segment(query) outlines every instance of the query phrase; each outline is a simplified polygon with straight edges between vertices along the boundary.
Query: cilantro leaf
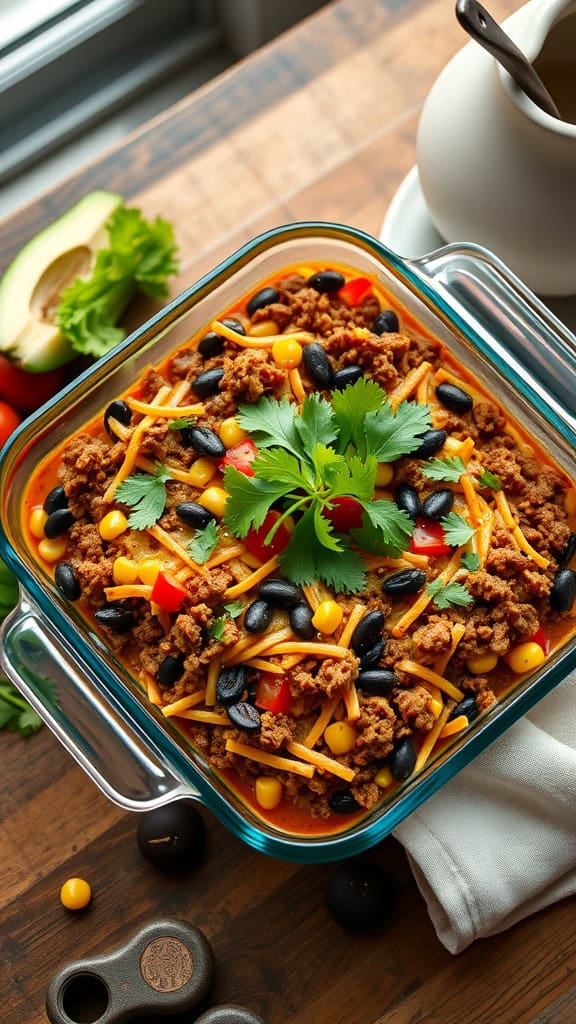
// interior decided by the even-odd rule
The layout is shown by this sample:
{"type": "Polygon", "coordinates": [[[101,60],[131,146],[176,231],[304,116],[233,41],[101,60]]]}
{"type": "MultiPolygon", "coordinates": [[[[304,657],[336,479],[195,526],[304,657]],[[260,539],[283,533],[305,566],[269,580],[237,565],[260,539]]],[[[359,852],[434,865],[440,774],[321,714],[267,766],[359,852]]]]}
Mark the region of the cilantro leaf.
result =
{"type": "Polygon", "coordinates": [[[201,564],[207,561],[218,543],[219,537],[218,528],[215,521],[211,520],[205,528],[196,530],[194,537],[188,546],[188,550],[196,563],[201,564]]]}
{"type": "Polygon", "coordinates": [[[235,618],[239,616],[244,609],[244,603],[240,599],[223,605],[224,609],[230,618],[235,618]]]}
{"type": "Polygon", "coordinates": [[[457,513],[451,511],[441,519],[441,525],[444,531],[445,539],[447,544],[457,547],[464,545],[472,538],[476,532],[476,528],[472,526],[461,516],[457,513]]]}
{"type": "Polygon", "coordinates": [[[461,556],[461,564],[470,571],[475,571],[480,567],[481,561],[480,556],[475,552],[464,552],[461,556]]]}
{"type": "Polygon", "coordinates": [[[143,530],[154,525],[164,512],[166,501],[166,482],[171,478],[168,470],[162,464],[156,464],[153,475],[142,473],[131,476],[120,483],[115,492],[115,499],[133,509],[128,519],[128,525],[135,530],[143,530]]]}
{"type": "Polygon", "coordinates": [[[295,422],[297,415],[296,406],[285,397],[280,401],[267,397],[263,397],[255,404],[240,404],[236,418],[241,427],[250,433],[254,442],[258,448],[265,448],[277,445],[305,458],[306,453],[301,441],[295,422]]]}
{"type": "Polygon", "coordinates": [[[323,444],[316,444],[312,452],[312,459],[314,467],[319,479],[328,478],[332,466],[341,465],[345,463],[345,459],[343,455],[337,453],[334,449],[323,444]]]}
{"type": "Polygon", "coordinates": [[[18,733],[23,736],[27,736],[39,730],[42,726],[43,722],[32,707],[28,705],[19,692],[8,680],[0,679],[0,729],[18,733]]]}
{"type": "Polygon", "coordinates": [[[303,465],[296,457],[282,448],[268,448],[258,453],[251,465],[258,479],[279,484],[285,484],[291,489],[307,485],[314,488],[314,478],[308,464],[303,465]]]}
{"type": "Polygon", "coordinates": [[[364,436],[364,417],[369,413],[379,410],[386,400],[386,393],[376,382],[366,378],[362,378],[353,384],[340,391],[335,391],[332,396],[331,402],[339,432],[339,450],[344,452],[352,442],[359,452],[365,451],[364,436]]]}
{"type": "Polygon", "coordinates": [[[197,420],[197,416],[186,416],[168,421],[168,429],[173,430],[182,430],[194,426],[197,420]]]}
{"type": "Polygon", "coordinates": [[[312,452],[316,445],[321,443],[328,445],[338,437],[334,422],[334,412],[330,403],[316,394],[311,394],[304,400],[300,415],[295,417],[295,425],[305,451],[312,452]]]}
{"type": "Polygon", "coordinates": [[[368,413],[364,420],[365,442],[367,451],[375,457],[378,462],[391,462],[417,449],[421,443],[421,436],[431,425],[429,407],[418,403],[405,401],[400,403],[395,413],[387,399],[379,410],[368,413]]]}
{"type": "Polygon", "coordinates": [[[213,623],[209,631],[212,638],[218,641],[222,640],[224,633],[224,628],[226,620],[229,616],[223,615],[214,619],[213,623]]]}
{"type": "Polygon", "coordinates": [[[354,539],[361,549],[393,557],[397,557],[402,551],[406,550],[413,531],[413,523],[407,513],[399,509],[395,502],[385,499],[369,502],[364,505],[364,523],[362,529],[350,531],[354,539]]]}
{"type": "Polygon", "coordinates": [[[488,470],[483,470],[480,474],[478,480],[481,486],[490,488],[495,491],[500,491],[502,488],[501,482],[499,476],[488,470]]]}
{"type": "Polygon", "coordinates": [[[367,500],[371,498],[374,492],[377,464],[375,459],[371,456],[364,461],[354,454],[346,459],[340,456],[340,461],[328,466],[325,472],[325,478],[330,487],[332,497],[349,495],[361,500],[367,500]]]}
{"type": "Polygon", "coordinates": [[[343,550],[343,545],[339,537],[334,535],[332,523],[324,516],[320,505],[316,504],[313,509],[314,515],[314,527],[317,541],[326,548],[333,551],[339,552],[343,550]]]}
{"type": "Polygon", "coordinates": [[[458,456],[445,459],[433,459],[422,470],[422,474],[429,479],[452,482],[458,482],[461,476],[466,473],[466,467],[462,459],[458,456]]]}
{"type": "Polygon", "coordinates": [[[257,476],[250,477],[240,472],[234,467],[227,466],[224,475],[224,486],[231,498],[227,501],[224,519],[225,524],[234,535],[241,538],[245,537],[251,528],[256,529],[262,525],[267,514],[274,502],[289,493],[294,485],[282,482],[262,480],[257,476]]]}
{"type": "Polygon", "coordinates": [[[444,610],[453,605],[465,607],[469,605],[473,602],[473,597],[462,584],[455,582],[449,582],[445,584],[438,578],[426,587],[426,591],[433,600],[438,609],[444,610]]]}
{"type": "Polygon", "coordinates": [[[364,566],[360,555],[347,547],[335,554],[317,543],[314,521],[314,511],[308,508],[297,523],[290,543],[280,556],[280,564],[287,577],[294,582],[305,585],[321,578],[337,592],[354,593],[364,589],[366,579],[364,566]]]}

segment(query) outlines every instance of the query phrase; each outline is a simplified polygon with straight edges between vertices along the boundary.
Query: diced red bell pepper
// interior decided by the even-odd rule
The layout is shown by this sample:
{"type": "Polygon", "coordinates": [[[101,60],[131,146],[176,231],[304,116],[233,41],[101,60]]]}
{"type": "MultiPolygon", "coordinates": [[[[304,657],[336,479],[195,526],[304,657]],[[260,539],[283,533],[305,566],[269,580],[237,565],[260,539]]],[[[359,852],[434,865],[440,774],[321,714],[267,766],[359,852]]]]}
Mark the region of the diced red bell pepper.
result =
{"type": "Polygon", "coordinates": [[[251,464],[258,453],[254,443],[250,438],[246,438],[228,449],[220,464],[219,468],[223,469],[227,466],[232,466],[238,471],[252,478],[255,474],[251,464]]]}
{"type": "Polygon", "coordinates": [[[272,673],[262,672],[257,684],[255,703],[258,708],[270,711],[275,714],[289,714],[293,702],[288,677],[277,675],[272,673]]]}
{"type": "Polygon", "coordinates": [[[263,562],[282,553],[290,541],[290,534],[283,522],[279,527],[268,545],[264,543],[266,536],[280,517],[280,512],[271,509],[267,514],[261,527],[249,531],[243,541],[248,551],[263,562]]]}
{"type": "Polygon", "coordinates": [[[415,524],[415,528],[410,543],[410,552],[417,554],[424,554],[432,557],[450,554],[452,549],[446,542],[443,529],[439,523],[422,517],[417,517],[415,524]]]}
{"type": "Polygon", "coordinates": [[[360,277],[349,280],[337,293],[340,298],[348,307],[358,307],[372,292],[372,282],[366,278],[360,277]]]}
{"type": "Polygon", "coordinates": [[[331,522],[336,533],[348,533],[353,529],[357,529],[361,528],[364,509],[360,503],[354,498],[347,496],[339,496],[332,499],[332,508],[323,510],[323,516],[331,522]]]}
{"type": "Polygon", "coordinates": [[[547,656],[550,651],[550,640],[542,626],[541,625],[529,639],[529,641],[537,643],[542,649],[547,656]]]}
{"type": "Polygon", "coordinates": [[[167,612],[175,612],[179,610],[187,594],[187,590],[167,573],[159,572],[152,589],[150,600],[155,603],[162,609],[167,612]]]}

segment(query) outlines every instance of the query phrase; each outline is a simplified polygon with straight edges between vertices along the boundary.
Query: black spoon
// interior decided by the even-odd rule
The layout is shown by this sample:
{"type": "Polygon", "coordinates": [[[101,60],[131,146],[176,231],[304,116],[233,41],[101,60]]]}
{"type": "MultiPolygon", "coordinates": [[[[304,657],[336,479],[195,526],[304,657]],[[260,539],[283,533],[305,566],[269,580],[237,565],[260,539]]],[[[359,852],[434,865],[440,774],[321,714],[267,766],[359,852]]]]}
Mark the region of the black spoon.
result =
{"type": "Polygon", "coordinates": [[[556,105],[531,64],[500,26],[477,0],[457,0],[455,10],[458,21],[468,34],[488,51],[509,73],[516,83],[536,105],[555,118],[562,119],[556,105]]]}

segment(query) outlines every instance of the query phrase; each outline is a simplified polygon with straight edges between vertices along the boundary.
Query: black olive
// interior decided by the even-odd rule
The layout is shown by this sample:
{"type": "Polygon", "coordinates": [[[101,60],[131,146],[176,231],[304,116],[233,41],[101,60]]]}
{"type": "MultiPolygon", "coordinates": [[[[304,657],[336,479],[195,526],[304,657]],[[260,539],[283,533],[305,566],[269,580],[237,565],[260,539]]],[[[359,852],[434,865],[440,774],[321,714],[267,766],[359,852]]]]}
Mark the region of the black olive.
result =
{"type": "Polygon", "coordinates": [[[43,510],[50,516],[55,510],[67,508],[68,504],[68,500],[63,485],[58,485],[51,490],[47,496],[43,504],[43,510]]]}
{"type": "Polygon", "coordinates": [[[570,562],[576,551],[576,533],[572,533],[569,537],[567,542],[559,558],[560,565],[566,565],[570,562]]]}
{"type": "Polygon", "coordinates": [[[214,331],[209,331],[203,336],[198,345],[198,352],[205,358],[212,358],[221,354],[225,343],[225,339],[214,331]]]}
{"type": "Polygon", "coordinates": [[[347,929],[355,931],[372,930],[383,926],[394,905],[394,885],[379,866],[371,862],[353,861],[339,866],[328,879],[326,891],[326,902],[328,911],[337,923],[347,929]]]}
{"type": "Polygon", "coordinates": [[[167,655],[162,661],[159,666],[157,674],[157,680],[160,686],[164,688],[169,688],[173,686],[183,674],[184,670],[184,658],[180,656],[167,655]]]}
{"type": "Polygon", "coordinates": [[[132,414],[131,409],[125,401],[118,399],[110,403],[106,409],[104,415],[104,424],[108,433],[112,434],[109,424],[110,417],[114,419],[126,426],[130,425],[132,414]]]}
{"type": "Polygon", "coordinates": [[[337,271],[333,270],[326,270],[315,273],[307,281],[307,285],[320,293],[330,293],[338,290],[343,287],[345,283],[345,279],[343,275],[337,271]]]}
{"type": "Polygon", "coordinates": [[[377,665],[384,651],[386,645],[384,639],[380,638],[362,657],[360,661],[360,672],[364,671],[374,667],[377,665]]]}
{"type": "Polygon", "coordinates": [[[94,614],[98,623],[118,633],[123,633],[129,631],[134,624],[133,616],[129,610],[121,606],[112,604],[100,609],[97,609],[94,614]]]}
{"type": "Polygon", "coordinates": [[[311,621],[314,613],[307,603],[303,602],[291,608],[289,617],[292,630],[300,638],[306,640],[311,639],[316,633],[311,621]]]}
{"type": "Polygon", "coordinates": [[[399,329],[399,323],[397,314],[391,309],[380,312],[376,318],[372,327],[372,332],[380,336],[385,333],[396,333],[399,329]]]}
{"type": "Polygon", "coordinates": [[[74,566],[68,562],[59,562],[55,568],[54,577],[56,585],[63,595],[70,601],[75,601],[79,599],[81,595],[81,589],[79,580],[74,566]]]}
{"type": "Polygon", "coordinates": [[[390,770],[393,777],[396,781],[405,781],[413,772],[416,762],[416,753],[412,739],[409,735],[400,740],[391,755],[389,761],[390,770]]]}
{"type": "Polygon", "coordinates": [[[374,668],[360,672],[355,683],[359,689],[372,695],[385,696],[389,694],[393,688],[398,685],[398,678],[392,670],[374,668]]]}
{"type": "Polygon", "coordinates": [[[565,612],[570,610],[576,598],[576,572],[568,568],[562,568],[555,575],[549,599],[551,609],[556,612],[565,612]]]}
{"type": "Polygon", "coordinates": [[[350,814],[360,810],[360,806],[350,791],[346,790],[336,790],[331,796],[329,800],[330,809],[335,813],[340,814],[350,814]]]}
{"type": "Polygon", "coordinates": [[[198,396],[203,397],[208,397],[215,394],[219,391],[219,386],[224,374],[224,368],[213,368],[202,373],[193,381],[191,386],[198,396]]]}
{"type": "Polygon", "coordinates": [[[447,408],[456,413],[465,413],[471,410],[473,406],[473,399],[471,395],[463,389],[456,385],[449,382],[443,382],[436,387],[436,396],[441,403],[447,408]]]}
{"type": "Polygon", "coordinates": [[[426,574],[423,570],[415,569],[404,569],[396,572],[387,577],[382,584],[382,592],[389,596],[400,596],[418,593],[424,586],[426,582],[426,574]]]}
{"type": "Polygon", "coordinates": [[[334,381],[334,371],[326,352],[321,344],[316,341],[303,347],[303,360],[304,366],[310,378],[317,388],[322,389],[332,389],[334,381]]]}
{"type": "Polygon", "coordinates": [[[205,828],[203,819],[191,802],[187,800],[180,800],[138,815],[137,836],[138,847],[143,856],[158,867],[178,869],[192,866],[199,858],[204,848],[205,828]]]}
{"type": "Polygon", "coordinates": [[[350,646],[356,655],[361,658],[367,653],[380,638],[384,625],[384,616],[382,611],[374,610],[369,612],[363,617],[355,628],[352,635],[350,646]]]}
{"type": "Polygon", "coordinates": [[[422,504],[422,515],[430,520],[439,521],[452,510],[454,502],[454,495],[452,491],[447,488],[442,490],[438,490],[432,493],[426,498],[422,504]]]}
{"type": "Polygon", "coordinates": [[[413,521],[420,515],[421,509],[419,496],[415,488],[408,484],[400,484],[397,489],[395,495],[395,501],[399,509],[406,512],[413,521]]]}
{"type": "Polygon", "coordinates": [[[266,1024],[260,1016],[245,1008],[234,1004],[223,1004],[209,1009],[199,1017],[195,1018],[195,1024],[266,1024]]]}
{"type": "Polygon", "coordinates": [[[410,453],[412,458],[423,459],[428,459],[442,448],[447,438],[447,432],[439,428],[435,428],[427,431],[421,435],[420,444],[416,450],[410,453]]]}
{"type": "Polygon", "coordinates": [[[260,715],[256,707],[245,701],[228,706],[226,710],[231,723],[237,728],[249,733],[254,733],[260,729],[260,715]]]}
{"type": "Polygon", "coordinates": [[[258,310],[279,301],[279,294],[278,290],[272,287],[265,287],[251,297],[247,304],[247,311],[250,317],[258,310]]]}
{"type": "Polygon", "coordinates": [[[179,519],[187,525],[197,529],[204,529],[215,517],[212,512],[196,502],[188,501],[181,502],[176,505],[174,510],[179,519]]]}
{"type": "Polygon", "coordinates": [[[216,686],[216,696],[219,703],[224,705],[235,704],[240,700],[246,688],[246,671],[243,665],[239,665],[222,669],[218,676],[216,686]]]}
{"type": "Polygon", "coordinates": [[[364,376],[364,371],[362,367],[357,365],[351,365],[343,368],[335,372],[333,377],[332,390],[343,390],[348,386],[353,384],[364,376]]]}
{"type": "Polygon", "coordinates": [[[272,617],[273,611],[272,605],[267,601],[263,599],[257,599],[251,603],[245,611],[244,620],[244,627],[247,632],[252,633],[263,633],[270,623],[272,617]]]}
{"type": "Polygon", "coordinates": [[[211,429],[207,427],[199,427],[194,426],[182,428],[181,433],[183,442],[186,446],[194,449],[199,454],[211,458],[223,458],[226,452],[225,446],[218,435],[211,429]]]}
{"type": "Polygon", "coordinates": [[[469,722],[474,720],[479,714],[479,710],[475,696],[467,696],[455,706],[449,716],[449,721],[460,716],[460,715],[464,715],[468,718],[469,722]]]}
{"type": "Polygon", "coordinates": [[[57,538],[67,531],[72,526],[74,519],[71,512],[66,508],[56,508],[49,516],[44,526],[44,533],[47,539],[52,539],[57,538]]]}
{"type": "Polygon", "coordinates": [[[258,587],[258,591],[261,597],[268,601],[272,606],[283,608],[291,608],[303,602],[303,595],[300,587],[286,580],[274,578],[267,580],[258,587]]]}

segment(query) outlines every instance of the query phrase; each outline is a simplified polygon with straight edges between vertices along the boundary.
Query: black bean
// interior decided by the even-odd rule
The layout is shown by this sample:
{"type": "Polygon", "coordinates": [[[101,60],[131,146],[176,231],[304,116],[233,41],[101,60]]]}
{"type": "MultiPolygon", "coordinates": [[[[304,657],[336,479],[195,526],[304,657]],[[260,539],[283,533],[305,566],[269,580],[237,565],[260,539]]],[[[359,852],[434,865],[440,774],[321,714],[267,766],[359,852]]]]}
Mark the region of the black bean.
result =
{"type": "Polygon", "coordinates": [[[350,814],[360,810],[360,806],[350,791],[346,790],[336,790],[331,796],[329,800],[330,809],[335,813],[340,814],[350,814]]]}
{"type": "Polygon", "coordinates": [[[272,617],[273,611],[272,605],[264,599],[257,599],[250,604],[246,610],[244,617],[244,627],[247,632],[252,633],[263,633],[270,623],[272,617]]]}
{"type": "Polygon", "coordinates": [[[250,317],[258,310],[279,301],[279,294],[278,290],[272,287],[265,287],[251,297],[247,304],[247,311],[250,317]]]}
{"type": "Polygon", "coordinates": [[[179,800],[163,806],[138,814],[137,835],[137,842],[140,852],[151,862],[159,867],[178,870],[188,868],[198,860],[204,848],[205,836],[204,821],[190,800],[179,800]]]}
{"type": "Polygon", "coordinates": [[[329,879],[326,888],[326,899],[327,909],[336,922],[344,928],[357,932],[371,930],[385,926],[394,905],[394,885],[378,864],[361,861],[353,861],[339,866],[329,879]]]}
{"type": "Polygon", "coordinates": [[[416,753],[412,738],[408,736],[400,740],[390,757],[389,762],[390,770],[393,777],[396,781],[405,781],[413,772],[416,762],[416,753]]]}
{"type": "Polygon", "coordinates": [[[436,396],[441,403],[447,408],[457,413],[465,413],[471,410],[473,406],[473,399],[471,395],[463,389],[456,385],[449,382],[443,382],[436,387],[436,396]]]}
{"type": "Polygon", "coordinates": [[[228,706],[226,710],[230,720],[235,727],[249,733],[254,733],[260,729],[260,714],[254,705],[245,701],[228,706]]]}
{"type": "Polygon", "coordinates": [[[203,397],[208,397],[215,394],[219,391],[219,386],[224,374],[224,368],[213,368],[202,373],[193,381],[191,386],[198,396],[203,397]]]}
{"type": "Polygon", "coordinates": [[[576,533],[572,533],[569,537],[567,542],[559,558],[560,565],[567,565],[572,559],[576,550],[576,533]]]}
{"type": "Polygon", "coordinates": [[[267,580],[258,587],[258,591],[261,597],[268,601],[272,606],[283,608],[291,608],[303,602],[303,594],[300,587],[286,580],[274,578],[267,580]]]}
{"type": "Polygon", "coordinates": [[[345,279],[343,275],[337,271],[333,270],[326,270],[315,273],[307,281],[307,285],[320,293],[328,293],[336,291],[342,288],[345,283],[345,279]]]}
{"type": "Polygon", "coordinates": [[[198,345],[198,352],[205,358],[212,358],[221,354],[225,344],[225,340],[223,336],[218,334],[214,331],[209,331],[203,336],[198,345]]]}
{"type": "Polygon", "coordinates": [[[79,580],[74,566],[68,562],[59,562],[55,568],[54,577],[56,585],[63,595],[70,601],[75,601],[79,599],[81,595],[81,589],[79,580]]]}
{"type": "Polygon", "coordinates": [[[67,531],[72,525],[74,521],[72,514],[68,508],[56,508],[49,516],[44,526],[44,533],[47,539],[52,539],[57,538],[67,531]]]}
{"type": "Polygon", "coordinates": [[[430,520],[439,521],[452,510],[454,502],[454,495],[452,491],[448,489],[442,489],[434,492],[429,495],[422,504],[422,515],[430,520]]]}
{"type": "Polygon", "coordinates": [[[203,529],[215,518],[214,513],[197,503],[190,501],[178,503],[175,507],[175,512],[179,519],[187,525],[197,529],[203,529]]]}
{"type": "Polygon", "coordinates": [[[420,515],[421,509],[420,501],[418,493],[414,487],[408,484],[400,484],[397,489],[395,495],[395,500],[399,509],[406,512],[413,521],[420,515]]]}
{"type": "Polygon", "coordinates": [[[110,403],[106,409],[104,415],[104,424],[106,429],[109,434],[113,433],[109,425],[110,418],[114,419],[126,426],[130,425],[132,414],[131,409],[125,401],[118,399],[110,403]]]}
{"type": "Polygon", "coordinates": [[[348,386],[353,384],[364,376],[364,371],[362,367],[358,365],[349,365],[335,372],[332,385],[332,390],[343,390],[348,386]]]}
{"type": "Polygon", "coordinates": [[[327,355],[323,347],[320,343],[314,342],[303,347],[303,362],[306,370],[313,383],[318,389],[332,389],[334,381],[334,371],[327,355]]]}
{"type": "Polygon", "coordinates": [[[234,318],[225,318],[221,320],[224,325],[242,336],[246,336],[246,331],[242,323],[238,320],[234,318]]]}
{"type": "Polygon", "coordinates": [[[68,500],[63,485],[58,485],[51,490],[47,496],[43,504],[43,509],[48,515],[57,510],[67,508],[68,504],[68,500]]]}
{"type": "Polygon", "coordinates": [[[399,596],[415,594],[421,591],[426,582],[426,574],[423,570],[417,569],[404,569],[396,572],[387,577],[382,584],[382,592],[389,596],[399,596]]]}
{"type": "Polygon", "coordinates": [[[475,696],[467,696],[455,706],[449,716],[449,721],[460,716],[460,715],[464,715],[468,718],[469,722],[474,720],[479,714],[479,710],[475,696]]]}
{"type": "Polygon", "coordinates": [[[311,621],[314,613],[307,603],[303,602],[291,608],[290,613],[290,624],[293,631],[300,638],[306,640],[311,639],[316,633],[311,621]]]}
{"type": "Polygon", "coordinates": [[[157,674],[157,680],[160,686],[166,688],[172,687],[180,678],[184,671],[184,658],[180,655],[177,656],[167,655],[162,661],[159,666],[157,674]]]}
{"type": "Polygon", "coordinates": [[[439,428],[427,430],[421,437],[420,444],[416,450],[410,453],[412,458],[423,459],[429,458],[442,448],[447,438],[447,432],[439,428]]]}
{"type": "Polygon", "coordinates": [[[372,332],[380,336],[385,333],[396,333],[399,329],[399,323],[397,314],[391,309],[380,312],[376,318],[372,327],[372,332]]]}
{"type": "Polygon", "coordinates": [[[110,605],[96,610],[94,614],[98,623],[118,633],[124,633],[131,629],[134,623],[133,616],[129,610],[119,605],[110,605]]]}
{"type": "Polygon", "coordinates": [[[361,658],[367,653],[380,638],[384,625],[384,616],[382,611],[374,610],[369,612],[363,617],[355,628],[352,635],[350,646],[356,655],[361,658]]]}
{"type": "Polygon", "coordinates": [[[398,685],[398,678],[392,670],[374,668],[360,672],[355,683],[359,689],[372,695],[385,696],[389,694],[393,688],[398,685]]]}
{"type": "Polygon", "coordinates": [[[556,612],[564,612],[570,610],[576,598],[576,572],[569,568],[562,568],[555,575],[549,599],[552,610],[556,612]]]}
{"type": "Polygon", "coordinates": [[[374,667],[377,665],[384,651],[386,645],[384,639],[380,638],[362,657],[360,661],[360,671],[364,671],[374,667]]]}
{"type": "Polygon", "coordinates": [[[192,448],[199,454],[211,458],[223,458],[226,452],[225,446],[218,435],[211,429],[207,427],[194,427],[186,427],[181,430],[182,440],[186,447],[192,448]]]}
{"type": "Polygon", "coordinates": [[[222,669],[218,676],[216,686],[216,696],[219,703],[225,705],[236,704],[241,698],[246,688],[246,672],[244,666],[240,665],[222,669]]]}

